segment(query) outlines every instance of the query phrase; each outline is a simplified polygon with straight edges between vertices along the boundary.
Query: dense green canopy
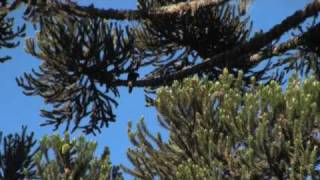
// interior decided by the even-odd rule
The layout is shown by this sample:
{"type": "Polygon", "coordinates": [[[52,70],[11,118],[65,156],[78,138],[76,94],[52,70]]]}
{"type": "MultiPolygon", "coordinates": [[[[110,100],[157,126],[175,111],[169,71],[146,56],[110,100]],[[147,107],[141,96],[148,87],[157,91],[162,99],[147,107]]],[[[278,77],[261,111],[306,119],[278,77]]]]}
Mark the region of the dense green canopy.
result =
{"type": "Polygon", "coordinates": [[[128,150],[128,157],[134,165],[134,169],[125,169],[126,171],[139,179],[207,179],[305,179],[309,177],[316,180],[320,175],[319,169],[320,121],[320,83],[313,77],[302,82],[296,78],[291,78],[285,92],[277,82],[271,81],[269,85],[254,85],[254,82],[247,88],[241,74],[236,78],[225,71],[224,75],[214,82],[207,80],[200,80],[196,77],[187,79],[180,83],[176,81],[172,86],[159,89],[155,105],[159,115],[159,123],[169,132],[169,140],[163,140],[160,134],[154,135],[149,132],[142,119],[137,126],[137,130],[133,132],[129,126],[129,136],[135,147],[128,150]]]}

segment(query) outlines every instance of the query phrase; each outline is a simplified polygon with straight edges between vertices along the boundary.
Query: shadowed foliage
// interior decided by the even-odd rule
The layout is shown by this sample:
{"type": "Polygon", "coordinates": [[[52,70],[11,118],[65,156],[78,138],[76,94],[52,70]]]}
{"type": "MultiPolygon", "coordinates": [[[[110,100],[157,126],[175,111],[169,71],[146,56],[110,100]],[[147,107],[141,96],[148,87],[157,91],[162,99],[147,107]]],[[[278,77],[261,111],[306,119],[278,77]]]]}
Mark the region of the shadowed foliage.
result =
{"type": "MultiPolygon", "coordinates": [[[[25,32],[25,25],[16,28],[16,30],[13,29],[15,29],[14,18],[10,18],[8,17],[8,13],[2,13],[2,8],[7,6],[8,4],[9,3],[5,0],[1,1],[3,2],[0,2],[0,49],[7,48],[14,48],[18,46],[19,44],[20,43],[15,40],[20,37],[24,37],[25,35],[24,30],[25,32]]],[[[0,56],[0,63],[7,61],[8,60],[12,58],[9,56],[0,56]]]]}
{"type": "MultiPolygon", "coordinates": [[[[247,41],[251,30],[249,18],[240,16],[235,5],[226,4],[222,6],[207,6],[201,7],[194,11],[190,10],[176,14],[169,14],[161,17],[150,15],[148,21],[143,21],[142,28],[137,32],[138,42],[137,46],[149,56],[159,60],[155,64],[157,69],[147,76],[152,76],[170,74],[178,71],[186,67],[191,66],[207,59],[213,56],[226,51],[242,44],[247,41]]],[[[223,63],[217,64],[210,70],[198,72],[199,75],[208,75],[211,79],[215,79],[220,74],[223,67],[232,67],[236,72],[236,69],[241,69],[246,72],[256,64],[246,64],[240,60],[236,62],[227,65],[223,63]]],[[[177,3],[177,1],[150,1],[140,0],[138,6],[142,12],[155,8],[177,3]]]]}
{"type": "Polygon", "coordinates": [[[42,116],[49,120],[43,124],[53,124],[58,128],[61,124],[66,122],[68,130],[71,121],[74,125],[73,129],[80,127],[85,129],[86,132],[93,132],[103,127],[108,126],[108,122],[116,120],[112,108],[118,104],[113,98],[119,96],[118,88],[112,85],[113,81],[123,75],[130,73],[137,63],[130,58],[131,52],[133,49],[133,41],[129,29],[123,30],[115,24],[107,24],[105,20],[99,18],[95,19],[57,16],[56,17],[44,18],[40,20],[41,29],[35,40],[29,38],[26,42],[28,52],[34,56],[43,60],[38,72],[35,71],[31,74],[24,74],[25,82],[22,78],[18,80],[18,84],[24,88],[27,95],[39,95],[45,98],[45,102],[53,105],[53,111],[42,110],[42,116]],[[90,121],[87,125],[81,126],[80,121],[86,117],[90,117],[90,121]]]}
{"type": "Polygon", "coordinates": [[[2,147],[0,153],[0,178],[6,180],[10,180],[27,179],[35,177],[35,164],[33,160],[33,157],[37,150],[35,148],[36,142],[34,139],[34,133],[27,133],[27,128],[23,126],[21,134],[10,134],[6,136],[2,137],[2,133],[1,136],[0,144],[2,147]]]}
{"type": "Polygon", "coordinates": [[[123,178],[118,166],[112,166],[109,158],[109,150],[106,148],[100,157],[95,157],[94,155],[97,145],[95,142],[88,141],[82,136],[76,139],[72,140],[70,139],[68,134],[65,135],[64,139],[57,135],[43,137],[40,143],[40,150],[35,156],[35,160],[37,167],[37,174],[41,179],[60,180],[76,180],[80,179],[85,180],[89,180],[93,179],[98,180],[104,180],[108,179],[117,180],[122,180],[123,178]]]}

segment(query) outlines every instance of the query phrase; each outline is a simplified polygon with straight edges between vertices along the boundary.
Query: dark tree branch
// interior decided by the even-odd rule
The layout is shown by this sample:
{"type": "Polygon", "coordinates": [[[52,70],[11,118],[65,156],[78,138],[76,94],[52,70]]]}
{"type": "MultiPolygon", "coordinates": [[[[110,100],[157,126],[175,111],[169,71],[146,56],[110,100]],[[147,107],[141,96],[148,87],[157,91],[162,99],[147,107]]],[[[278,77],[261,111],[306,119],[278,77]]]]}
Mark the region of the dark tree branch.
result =
{"type": "Polygon", "coordinates": [[[290,50],[294,49],[300,45],[301,45],[302,41],[302,38],[300,37],[295,37],[291,39],[290,40],[283,43],[265,51],[262,51],[252,55],[249,57],[249,61],[253,63],[260,63],[262,59],[263,60],[276,56],[281,55],[286,52],[290,50]]]}
{"type": "Polygon", "coordinates": [[[194,12],[201,7],[212,6],[218,6],[229,1],[230,0],[194,0],[190,2],[183,2],[175,4],[162,7],[153,11],[152,10],[152,14],[158,15],[165,14],[172,14],[179,13],[183,12],[190,11],[194,12]]]}
{"type": "MultiPolygon", "coordinates": [[[[271,30],[263,34],[253,38],[246,43],[226,52],[217,55],[211,58],[209,58],[205,61],[201,63],[174,73],[162,77],[158,77],[147,79],[137,80],[133,86],[138,87],[154,87],[168,84],[174,80],[179,80],[191,75],[195,74],[198,72],[210,69],[216,64],[222,64],[226,67],[233,61],[238,60],[239,56],[246,54],[250,54],[255,53],[273,41],[280,38],[283,34],[302,23],[306,19],[317,14],[320,10],[320,1],[318,0],[309,4],[305,9],[296,11],[294,14],[288,17],[279,24],[274,26],[271,30]]],[[[128,86],[128,81],[124,80],[118,80],[114,82],[114,86],[128,86]]]]}
{"type": "Polygon", "coordinates": [[[140,19],[142,18],[142,14],[139,11],[135,10],[125,10],[111,9],[113,8],[107,9],[102,9],[96,8],[93,6],[87,6],[89,7],[76,5],[58,4],[60,5],[54,6],[51,8],[61,10],[67,13],[73,14],[80,17],[99,17],[107,19],[127,20],[131,20],[140,19]]]}
{"type": "MultiPolygon", "coordinates": [[[[93,6],[82,6],[74,4],[66,4],[60,3],[50,4],[51,7],[49,9],[61,11],[81,17],[98,17],[107,19],[126,20],[134,20],[145,19],[151,16],[151,17],[171,14],[179,14],[183,12],[190,11],[195,12],[199,7],[210,6],[218,6],[229,1],[230,0],[196,0],[188,2],[183,2],[171,5],[165,6],[148,11],[150,12],[145,12],[138,10],[125,10],[111,9],[113,8],[107,9],[100,9],[93,6]]],[[[47,4],[36,4],[37,7],[46,6],[47,10],[47,4]]]]}

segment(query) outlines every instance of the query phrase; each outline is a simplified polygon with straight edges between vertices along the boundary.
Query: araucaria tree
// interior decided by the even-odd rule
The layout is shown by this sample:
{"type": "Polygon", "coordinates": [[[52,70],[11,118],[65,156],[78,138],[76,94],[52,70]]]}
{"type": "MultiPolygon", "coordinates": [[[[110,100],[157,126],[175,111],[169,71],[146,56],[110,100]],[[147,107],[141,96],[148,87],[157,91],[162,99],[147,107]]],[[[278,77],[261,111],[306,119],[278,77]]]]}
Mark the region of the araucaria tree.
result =
{"type": "Polygon", "coordinates": [[[182,180],[205,179],[304,179],[308,178],[317,179],[320,175],[319,167],[320,143],[320,83],[313,77],[301,83],[297,78],[290,78],[286,92],[282,92],[281,86],[272,80],[269,85],[254,86],[254,80],[248,88],[242,78],[242,73],[236,78],[225,71],[224,75],[214,82],[207,80],[200,80],[196,77],[187,79],[180,83],[176,81],[172,86],[159,89],[156,100],[154,104],[159,113],[159,122],[169,133],[169,141],[163,140],[160,134],[154,135],[148,131],[142,118],[134,133],[129,125],[129,136],[135,147],[128,150],[128,157],[134,165],[133,169],[123,168],[129,173],[138,179],[178,179],[182,180]]]}
{"type": "Polygon", "coordinates": [[[58,135],[49,136],[51,137],[46,136],[41,140],[39,150],[35,156],[34,159],[36,165],[37,175],[38,178],[46,180],[93,180],[104,180],[108,179],[117,180],[122,180],[123,178],[118,166],[112,166],[110,162],[109,156],[110,152],[106,147],[101,157],[95,157],[95,151],[97,147],[97,143],[90,141],[86,141],[84,137],[82,136],[76,139],[71,140],[68,133],[62,138],[58,135]]]}
{"type": "MultiPolygon", "coordinates": [[[[319,124],[320,34],[320,23],[318,15],[320,11],[320,0],[310,0],[307,5],[286,18],[265,32],[261,31],[253,32],[248,8],[254,0],[137,0],[136,10],[100,9],[93,5],[83,6],[69,0],[5,0],[0,3],[0,48],[11,48],[16,46],[16,38],[24,35],[24,26],[14,32],[13,19],[8,19],[8,14],[23,5],[25,21],[33,23],[38,30],[35,36],[26,39],[26,52],[42,61],[38,69],[17,78],[18,85],[23,88],[26,95],[33,96],[41,96],[52,108],[41,110],[41,114],[45,119],[44,125],[53,125],[56,129],[65,124],[67,131],[81,129],[87,134],[91,133],[95,134],[116,120],[114,109],[117,105],[117,99],[120,95],[119,88],[125,86],[130,93],[135,88],[142,88],[146,90],[147,103],[156,107],[160,115],[160,122],[170,132],[169,140],[162,140],[160,136],[155,136],[148,132],[142,120],[138,127],[136,134],[129,130],[129,136],[135,147],[128,151],[128,156],[134,165],[134,169],[122,168],[138,179],[205,179],[246,178],[267,179],[272,178],[285,179],[314,178],[318,176],[319,154],[318,146],[319,124]],[[314,75],[303,83],[299,85],[298,75],[290,80],[286,90],[282,90],[280,84],[285,83],[293,72],[304,78],[314,75]],[[150,98],[158,91],[156,100],[150,98]]],[[[99,160],[91,160],[95,145],[80,138],[79,143],[88,147],[84,155],[80,154],[84,151],[76,142],[70,147],[68,138],[64,139],[53,137],[42,142],[36,160],[39,176],[45,179],[52,177],[69,179],[86,178],[92,177],[97,164],[110,162],[104,156],[99,160]],[[55,156],[47,157],[49,148],[54,150],[55,156]],[[79,172],[79,167],[85,167],[84,171],[79,172]]],[[[109,164],[104,172],[94,177],[100,178],[111,177],[109,173],[112,168],[109,164]]],[[[5,61],[9,57],[1,57],[0,62],[5,61]]]]}
{"type": "Polygon", "coordinates": [[[1,147],[0,152],[0,178],[4,180],[40,179],[47,180],[89,180],[93,179],[98,180],[103,180],[108,179],[119,180],[123,179],[119,166],[112,166],[110,159],[110,153],[107,147],[99,158],[94,155],[98,143],[88,141],[82,136],[76,139],[71,140],[68,133],[66,133],[64,139],[57,135],[43,137],[39,144],[36,144],[36,140],[34,138],[34,133],[27,133],[27,128],[23,126],[21,134],[12,134],[2,137],[2,132],[0,135],[0,143],[1,147]]]}
{"type": "Polygon", "coordinates": [[[0,132],[0,143],[1,147],[0,152],[0,178],[6,180],[27,179],[31,179],[36,177],[35,164],[33,158],[36,152],[36,141],[34,138],[34,133],[27,133],[27,128],[23,126],[21,134],[10,134],[6,136],[2,136],[2,132],[0,132]]]}

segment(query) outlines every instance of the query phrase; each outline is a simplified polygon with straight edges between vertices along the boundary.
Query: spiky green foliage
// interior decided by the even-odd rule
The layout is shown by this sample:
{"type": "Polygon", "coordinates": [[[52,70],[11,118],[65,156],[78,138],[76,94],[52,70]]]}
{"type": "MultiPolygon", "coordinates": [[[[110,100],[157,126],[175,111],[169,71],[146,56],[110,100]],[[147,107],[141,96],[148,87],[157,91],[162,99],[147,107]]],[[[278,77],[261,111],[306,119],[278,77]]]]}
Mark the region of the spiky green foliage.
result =
{"type": "Polygon", "coordinates": [[[109,151],[107,148],[100,157],[95,157],[95,152],[97,145],[95,142],[84,140],[86,139],[82,136],[74,140],[70,140],[69,135],[67,133],[63,139],[59,135],[47,136],[43,137],[40,143],[40,151],[35,155],[35,159],[37,170],[37,174],[40,179],[47,180],[93,180],[91,179],[100,180],[111,179],[115,180],[119,180],[123,179],[122,175],[119,171],[119,167],[115,166],[112,166],[109,157],[109,151]]]}
{"type": "Polygon", "coordinates": [[[128,150],[128,156],[135,168],[125,170],[138,179],[238,179],[305,179],[309,177],[316,179],[320,174],[318,167],[320,151],[319,149],[320,119],[320,83],[313,77],[301,82],[295,78],[290,79],[286,91],[282,90],[280,85],[273,81],[269,85],[245,86],[241,72],[236,79],[225,70],[224,74],[215,82],[200,80],[196,77],[187,79],[182,83],[176,82],[170,87],[161,88],[158,92],[155,106],[159,113],[159,121],[169,134],[169,141],[163,141],[160,134],[154,135],[148,131],[143,120],[138,124],[135,133],[129,128],[129,136],[135,147],[128,150]]]}
{"type": "Polygon", "coordinates": [[[15,133],[17,134],[10,134],[3,137],[1,132],[0,137],[0,145],[2,146],[0,152],[0,178],[4,180],[14,180],[30,178],[35,178],[35,170],[34,168],[35,164],[32,158],[37,150],[35,146],[36,142],[34,139],[34,133],[27,133],[27,128],[22,126],[22,130],[21,134],[15,133]]]}

